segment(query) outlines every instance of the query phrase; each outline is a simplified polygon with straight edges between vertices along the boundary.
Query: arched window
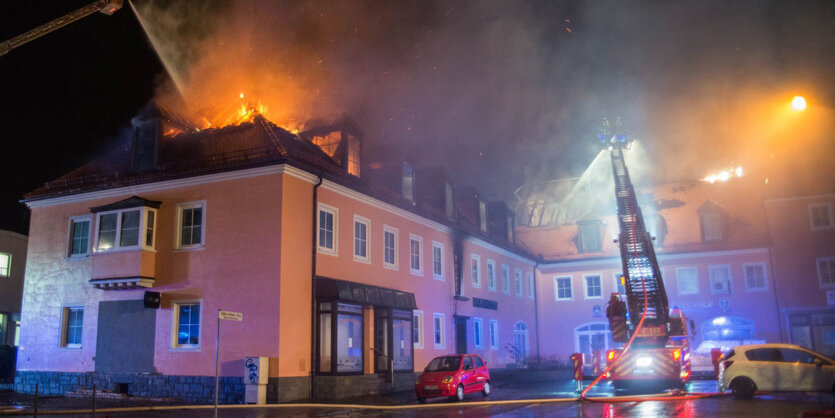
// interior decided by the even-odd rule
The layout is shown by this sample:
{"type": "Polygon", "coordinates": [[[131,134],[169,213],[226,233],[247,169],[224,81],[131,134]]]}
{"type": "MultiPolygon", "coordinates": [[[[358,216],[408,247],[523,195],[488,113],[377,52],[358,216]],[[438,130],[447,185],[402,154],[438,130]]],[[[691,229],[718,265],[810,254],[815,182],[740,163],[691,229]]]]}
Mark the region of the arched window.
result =
{"type": "Polygon", "coordinates": [[[599,350],[604,357],[606,352],[609,348],[613,348],[615,344],[612,338],[612,334],[607,323],[603,322],[593,322],[584,324],[577,327],[574,332],[575,340],[575,348],[576,352],[584,353],[584,364],[592,364],[592,354],[594,350],[599,350]]]}
{"type": "Polygon", "coordinates": [[[529,354],[529,340],[528,327],[524,322],[520,321],[515,324],[514,329],[514,343],[515,347],[518,351],[522,358],[526,358],[529,354]]]}

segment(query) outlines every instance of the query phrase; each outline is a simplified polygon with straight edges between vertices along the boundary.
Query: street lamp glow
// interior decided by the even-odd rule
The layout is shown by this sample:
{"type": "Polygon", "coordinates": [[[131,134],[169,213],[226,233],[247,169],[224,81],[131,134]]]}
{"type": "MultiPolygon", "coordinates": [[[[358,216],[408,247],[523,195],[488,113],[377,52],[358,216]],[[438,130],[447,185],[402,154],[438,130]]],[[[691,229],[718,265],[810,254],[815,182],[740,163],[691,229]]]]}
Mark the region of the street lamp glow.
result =
{"type": "Polygon", "coordinates": [[[792,108],[797,111],[801,111],[805,110],[807,104],[805,98],[801,96],[795,96],[792,101],[791,104],[792,108]]]}

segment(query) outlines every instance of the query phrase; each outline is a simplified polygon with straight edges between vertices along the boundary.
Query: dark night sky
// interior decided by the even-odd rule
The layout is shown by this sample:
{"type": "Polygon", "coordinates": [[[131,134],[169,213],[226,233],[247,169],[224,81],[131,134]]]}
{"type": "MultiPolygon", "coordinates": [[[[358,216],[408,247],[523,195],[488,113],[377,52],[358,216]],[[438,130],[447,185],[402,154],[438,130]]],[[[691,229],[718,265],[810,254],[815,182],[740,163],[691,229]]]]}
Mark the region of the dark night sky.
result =
{"type": "MultiPolygon", "coordinates": [[[[835,90],[835,1],[394,1],[174,2],[180,9],[155,0],[136,0],[152,25],[175,22],[168,42],[181,75],[210,94],[223,89],[224,80],[202,78],[198,71],[236,68],[266,79],[278,74],[293,82],[281,87],[311,93],[293,101],[300,119],[346,111],[364,128],[372,148],[385,148],[420,165],[444,165],[459,185],[477,185],[490,198],[510,199],[514,189],[527,180],[579,175],[597,152],[590,143],[601,116],[621,115],[645,145],[655,180],[696,178],[717,165],[740,163],[756,167],[767,153],[784,152],[795,155],[800,143],[813,154],[831,156],[835,90]],[[812,103],[806,125],[777,126],[773,105],[800,92],[812,103]]],[[[28,225],[25,207],[17,202],[23,194],[83,164],[126,130],[131,117],[166,85],[167,74],[128,4],[112,16],[92,15],[0,57],[0,135],[3,185],[0,189],[0,228],[26,232],[28,225]]],[[[0,40],[7,39],[90,2],[31,0],[0,5],[0,40]]]]}

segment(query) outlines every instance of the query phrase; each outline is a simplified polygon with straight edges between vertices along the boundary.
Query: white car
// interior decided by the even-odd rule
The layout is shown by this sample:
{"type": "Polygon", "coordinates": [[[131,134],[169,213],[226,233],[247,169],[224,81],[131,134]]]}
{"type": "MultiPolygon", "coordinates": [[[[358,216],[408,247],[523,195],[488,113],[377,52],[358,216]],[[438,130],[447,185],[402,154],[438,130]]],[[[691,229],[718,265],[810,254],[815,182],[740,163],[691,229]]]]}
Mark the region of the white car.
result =
{"type": "Polygon", "coordinates": [[[736,346],[724,356],[720,362],[719,391],[731,390],[737,399],[751,399],[756,391],[835,391],[835,362],[827,357],[797,345],[781,344],[758,344],[736,346]]]}

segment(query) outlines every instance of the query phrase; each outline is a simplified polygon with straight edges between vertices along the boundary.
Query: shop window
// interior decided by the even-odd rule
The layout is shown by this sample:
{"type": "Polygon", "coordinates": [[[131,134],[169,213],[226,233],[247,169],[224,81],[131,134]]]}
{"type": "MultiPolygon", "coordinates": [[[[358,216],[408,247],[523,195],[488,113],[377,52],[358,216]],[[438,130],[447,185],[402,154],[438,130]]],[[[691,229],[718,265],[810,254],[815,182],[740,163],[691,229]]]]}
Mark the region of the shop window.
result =
{"type": "Polygon", "coordinates": [[[728,316],[720,316],[707,321],[702,324],[702,332],[704,340],[749,340],[754,338],[754,326],[753,322],[743,318],[728,316]]]}
{"type": "Polygon", "coordinates": [[[319,373],[361,373],[363,368],[363,318],[361,306],[341,303],[319,303],[319,373]]]}

